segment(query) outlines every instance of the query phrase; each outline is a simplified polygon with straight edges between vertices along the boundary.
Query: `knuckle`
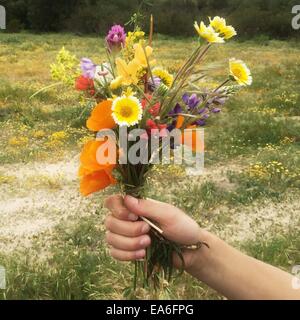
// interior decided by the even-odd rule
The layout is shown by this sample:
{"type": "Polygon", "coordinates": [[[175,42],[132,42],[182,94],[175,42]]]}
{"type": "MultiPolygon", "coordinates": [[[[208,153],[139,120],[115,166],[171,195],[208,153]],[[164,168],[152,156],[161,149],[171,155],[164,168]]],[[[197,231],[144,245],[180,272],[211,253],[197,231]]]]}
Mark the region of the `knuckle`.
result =
{"type": "Polygon", "coordinates": [[[140,238],[134,238],[136,239],[132,239],[130,244],[129,245],[129,249],[132,250],[137,250],[141,248],[142,247],[140,243],[140,238]]]}
{"type": "Polygon", "coordinates": [[[109,251],[111,256],[116,259],[118,259],[118,256],[116,252],[112,247],[109,251]]]}
{"type": "Polygon", "coordinates": [[[134,236],[138,236],[142,234],[142,226],[144,225],[139,222],[135,223],[134,223],[133,227],[131,229],[131,235],[134,236]]]}
{"type": "Polygon", "coordinates": [[[123,218],[127,218],[128,216],[128,210],[124,207],[120,207],[122,208],[119,208],[117,213],[118,217],[123,218]]]}
{"type": "Polygon", "coordinates": [[[112,234],[109,232],[107,232],[105,236],[105,241],[106,239],[107,244],[112,245],[112,234]]]}
{"type": "Polygon", "coordinates": [[[109,231],[111,229],[112,225],[112,219],[111,215],[108,215],[105,220],[105,226],[109,231]]]}

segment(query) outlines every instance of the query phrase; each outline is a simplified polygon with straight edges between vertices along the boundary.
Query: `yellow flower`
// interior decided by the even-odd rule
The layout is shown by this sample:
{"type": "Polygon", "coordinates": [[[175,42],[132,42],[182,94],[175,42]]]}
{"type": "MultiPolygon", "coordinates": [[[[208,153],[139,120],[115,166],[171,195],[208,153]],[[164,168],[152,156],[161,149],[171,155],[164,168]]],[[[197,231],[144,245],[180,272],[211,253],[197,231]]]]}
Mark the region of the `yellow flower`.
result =
{"type": "Polygon", "coordinates": [[[140,65],[145,68],[148,66],[147,59],[150,65],[151,65],[155,63],[155,60],[150,61],[149,59],[153,52],[153,48],[149,46],[143,47],[143,44],[139,43],[134,45],[135,55],[134,60],[140,65]]]}
{"type": "Polygon", "coordinates": [[[132,96],[126,97],[128,96],[117,97],[113,102],[112,107],[112,111],[113,111],[112,115],[116,123],[121,126],[132,126],[138,123],[142,118],[143,109],[141,104],[140,102],[136,97],[132,96]]]}
{"type": "Polygon", "coordinates": [[[236,81],[237,81],[239,85],[244,86],[251,85],[252,83],[252,78],[251,73],[249,69],[243,61],[239,60],[233,58],[229,60],[231,78],[236,81]]]}
{"type": "Polygon", "coordinates": [[[33,134],[33,137],[39,139],[41,139],[45,137],[46,135],[46,133],[42,130],[37,130],[39,131],[35,131],[33,134]]]}
{"type": "MultiPolygon", "coordinates": [[[[119,78],[120,77],[122,77],[118,79],[117,84],[121,83],[126,86],[128,86],[132,84],[136,84],[138,83],[138,79],[137,74],[141,66],[140,65],[136,60],[133,60],[127,64],[123,59],[117,57],[116,62],[116,66],[119,78]]],[[[116,84],[115,81],[114,84],[116,84]]]]}
{"type": "Polygon", "coordinates": [[[126,42],[125,47],[124,47],[122,52],[124,57],[126,61],[131,61],[134,57],[134,44],[138,43],[144,39],[145,33],[142,31],[138,30],[134,32],[128,32],[126,39],[126,42]]]}
{"type": "Polygon", "coordinates": [[[235,28],[231,26],[227,26],[226,29],[223,30],[224,39],[228,40],[228,39],[232,38],[232,37],[237,35],[237,33],[235,29],[233,29],[235,28]]]}
{"type": "Polygon", "coordinates": [[[153,76],[155,76],[159,78],[166,86],[170,88],[172,86],[173,80],[174,80],[172,75],[167,72],[166,70],[159,68],[155,68],[152,72],[153,76]]]}
{"type": "Polygon", "coordinates": [[[133,91],[131,87],[127,87],[127,89],[121,93],[123,94],[121,95],[128,97],[133,96],[137,93],[133,91]]]}
{"type": "Polygon", "coordinates": [[[212,21],[211,18],[209,18],[210,22],[210,26],[223,37],[227,40],[231,38],[237,34],[235,30],[232,26],[228,26],[226,25],[226,21],[225,19],[218,16],[216,16],[212,21]]]}
{"type": "Polygon", "coordinates": [[[15,146],[26,146],[28,144],[29,140],[27,137],[23,137],[22,136],[18,137],[14,137],[10,139],[8,143],[10,144],[8,145],[15,146]]]}
{"type": "Polygon", "coordinates": [[[110,89],[113,90],[115,90],[119,88],[122,84],[122,80],[123,80],[122,76],[118,76],[118,77],[111,81],[110,85],[110,89]]]}
{"type": "Polygon", "coordinates": [[[194,24],[194,26],[195,28],[200,37],[204,38],[206,40],[210,43],[224,43],[224,39],[221,37],[219,35],[211,26],[207,26],[202,22],[200,23],[200,27],[196,21],[194,24]]]}
{"type": "Polygon", "coordinates": [[[74,83],[75,78],[79,76],[80,74],[77,67],[78,63],[78,61],[76,57],[63,47],[59,52],[56,57],[56,62],[50,66],[52,79],[56,81],[60,81],[68,85],[73,85],[74,83]]]}

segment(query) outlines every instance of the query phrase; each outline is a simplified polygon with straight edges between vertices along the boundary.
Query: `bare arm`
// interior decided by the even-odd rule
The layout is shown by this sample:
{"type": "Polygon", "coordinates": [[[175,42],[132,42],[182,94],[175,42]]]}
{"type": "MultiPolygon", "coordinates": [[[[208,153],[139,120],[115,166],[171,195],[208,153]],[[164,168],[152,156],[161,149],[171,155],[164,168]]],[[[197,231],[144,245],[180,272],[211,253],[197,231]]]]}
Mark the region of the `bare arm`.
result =
{"type": "MultiPolygon", "coordinates": [[[[120,196],[114,196],[107,199],[106,206],[113,213],[106,218],[107,236],[107,241],[111,248],[111,255],[117,259],[125,261],[140,259],[145,256],[145,248],[150,245],[151,240],[147,233],[149,232],[149,227],[144,221],[137,221],[139,216],[144,216],[156,222],[164,232],[164,236],[173,241],[186,245],[194,244],[200,241],[207,243],[209,247],[204,246],[196,251],[188,250],[184,252],[186,271],[209,286],[230,299],[300,299],[300,291],[292,289],[292,276],[281,270],[250,257],[233,248],[214,235],[200,228],[196,222],[176,207],[163,203],[151,200],[138,200],[128,196],[124,199],[120,196]]],[[[180,260],[174,256],[174,266],[179,266],[180,260]]]]}
{"type": "Polygon", "coordinates": [[[217,237],[209,233],[204,234],[200,232],[200,237],[211,246],[210,248],[202,247],[195,255],[194,262],[186,271],[209,286],[230,299],[260,300],[291,299],[300,299],[300,291],[292,289],[292,276],[286,272],[248,256],[233,248],[217,237]]]}

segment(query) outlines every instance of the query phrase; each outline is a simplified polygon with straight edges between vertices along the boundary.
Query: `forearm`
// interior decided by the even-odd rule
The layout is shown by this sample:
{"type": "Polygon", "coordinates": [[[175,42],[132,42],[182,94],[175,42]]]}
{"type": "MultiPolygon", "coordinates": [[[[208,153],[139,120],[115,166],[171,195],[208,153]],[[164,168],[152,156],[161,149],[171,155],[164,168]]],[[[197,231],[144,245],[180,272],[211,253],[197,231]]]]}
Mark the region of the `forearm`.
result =
{"type": "Polygon", "coordinates": [[[233,248],[215,236],[203,230],[200,238],[209,245],[209,249],[204,246],[195,254],[192,266],[187,270],[190,274],[197,278],[229,299],[300,299],[300,291],[292,289],[292,276],[287,273],[248,256],[233,248]]]}

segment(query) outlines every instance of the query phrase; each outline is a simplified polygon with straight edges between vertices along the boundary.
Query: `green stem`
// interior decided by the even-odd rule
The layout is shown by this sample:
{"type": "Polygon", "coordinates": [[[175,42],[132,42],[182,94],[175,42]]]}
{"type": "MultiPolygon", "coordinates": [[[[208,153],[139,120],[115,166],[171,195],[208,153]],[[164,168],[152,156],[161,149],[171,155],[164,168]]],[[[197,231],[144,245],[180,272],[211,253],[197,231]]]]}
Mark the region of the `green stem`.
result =
{"type": "Polygon", "coordinates": [[[63,84],[63,82],[57,82],[59,83],[55,83],[45,87],[41,89],[36,92],[31,96],[28,98],[31,99],[33,98],[42,92],[54,87],[58,86],[63,84]]]}

